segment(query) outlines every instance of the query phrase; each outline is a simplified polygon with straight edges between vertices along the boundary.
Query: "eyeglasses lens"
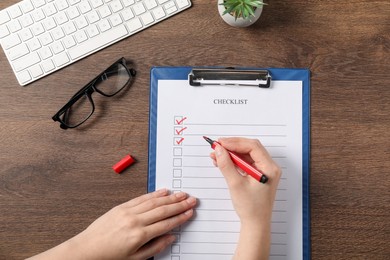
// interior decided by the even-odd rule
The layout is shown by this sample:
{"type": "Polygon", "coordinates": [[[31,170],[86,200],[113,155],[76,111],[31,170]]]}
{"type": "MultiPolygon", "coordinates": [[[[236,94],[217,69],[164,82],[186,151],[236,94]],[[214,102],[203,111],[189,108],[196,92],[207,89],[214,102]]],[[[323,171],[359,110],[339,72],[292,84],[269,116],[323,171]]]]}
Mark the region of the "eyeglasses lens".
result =
{"type": "Polygon", "coordinates": [[[110,96],[115,94],[125,87],[130,78],[130,77],[124,65],[120,64],[116,64],[116,65],[107,70],[96,83],[95,86],[97,89],[106,95],[110,96]]]}
{"type": "Polygon", "coordinates": [[[62,118],[66,125],[70,127],[74,127],[83,122],[91,115],[93,110],[93,106],[87,95],[84,95],[79,99],[64,113],[63,118],[62,118]]]}

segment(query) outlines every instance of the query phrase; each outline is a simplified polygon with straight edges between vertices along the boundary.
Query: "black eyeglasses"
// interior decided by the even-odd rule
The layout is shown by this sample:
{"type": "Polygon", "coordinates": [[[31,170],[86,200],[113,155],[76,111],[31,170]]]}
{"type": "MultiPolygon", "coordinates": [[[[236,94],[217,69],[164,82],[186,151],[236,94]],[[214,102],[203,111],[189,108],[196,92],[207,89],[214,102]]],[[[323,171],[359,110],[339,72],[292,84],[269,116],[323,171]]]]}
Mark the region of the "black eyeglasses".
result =
{"type": "Polygon", "coordinates": [[[93,114],[95,107],[92,97],[92,93],[96,92],[107,97],[112,97],[118,93],[131,83],[136,74],[135,70],[127,67],[125,58],[121,58],[109,67],[76,93],[52,118],[55,121],[60,122],[60,127],[63,129],[79,127],[82,124],[93,114]]]}

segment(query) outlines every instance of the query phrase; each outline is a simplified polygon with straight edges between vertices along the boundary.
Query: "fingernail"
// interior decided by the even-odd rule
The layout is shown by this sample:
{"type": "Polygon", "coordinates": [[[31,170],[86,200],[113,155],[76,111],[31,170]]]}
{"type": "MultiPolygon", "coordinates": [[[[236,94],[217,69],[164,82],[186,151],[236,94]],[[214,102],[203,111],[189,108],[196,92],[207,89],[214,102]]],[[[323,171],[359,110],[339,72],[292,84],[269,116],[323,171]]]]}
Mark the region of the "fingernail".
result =
{"type": "Polygon", "coordinates": [[[240,168],[236,167],[237,170],[240,175],[244,177],[248,175],[247,172],[246,172],[240,168]]]}
{"type": "Polygon", "coordinates": [[[188,199],[186,200],[188,204],[193,205],[196,203],[196,198],[192,197],[188,197],[190,198],[186,198],[188,199]]]}
{"type": "Polygon", "coordinates": [[[175,196],[180,199],[184,198],[188,195],[186,193],[182,192],[177,192],[179,193],[175,193],[175,196]]]}
{"type": "Polygon", "coordinates": [[[157,190],[157,193],[162,195],[167,193],[167,189],[166,188],[162,188],[162,189],[157,190]]]}
{"type": "Polygon", "coordinates": [[[190,209],[186,211],[183,213],[186,215],[192,215],[193,213],[193,209],[190,209]]]}

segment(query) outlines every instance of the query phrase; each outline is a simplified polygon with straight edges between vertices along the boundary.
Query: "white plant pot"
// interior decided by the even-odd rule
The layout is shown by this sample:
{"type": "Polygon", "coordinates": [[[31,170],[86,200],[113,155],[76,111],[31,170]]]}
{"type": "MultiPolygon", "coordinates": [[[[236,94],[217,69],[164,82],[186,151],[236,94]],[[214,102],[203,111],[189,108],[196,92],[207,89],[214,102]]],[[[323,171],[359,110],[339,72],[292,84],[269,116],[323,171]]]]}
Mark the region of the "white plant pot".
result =
{"type": "Polygon", "coordinates": [[[222,4],[224,0],[218,0],[218,10],[221,17],[226,23],[232,26],[237,27],[246,27],[251,25],[257,21],[261,15],[263,8],[263,6],[256,8],[255,13],[255,15],[247,19],[239,18],[236,19],[235,17],[228,13],[224,15],[222,14],[225,10],[225,8],[222,4]]]}

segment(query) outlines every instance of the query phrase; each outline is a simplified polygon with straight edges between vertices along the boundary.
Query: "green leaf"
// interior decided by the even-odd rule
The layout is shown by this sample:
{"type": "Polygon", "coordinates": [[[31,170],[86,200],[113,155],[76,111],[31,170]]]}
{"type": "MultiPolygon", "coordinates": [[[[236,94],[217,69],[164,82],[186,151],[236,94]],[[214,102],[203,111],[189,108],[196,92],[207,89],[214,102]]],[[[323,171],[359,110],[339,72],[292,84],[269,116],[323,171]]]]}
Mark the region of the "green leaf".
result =
{"type": "Polygon", "coordinates": [[[255,9],[263,5],[265,5],[262,0],[225,0],[219,5],[223,5],[225,8],[225,12],[224,10],[223,15],[229,13],[235,17],[235,19],[241,17],[245,19],[250,18],[248,17],[254,16],[255,12],[255,9]]]}

